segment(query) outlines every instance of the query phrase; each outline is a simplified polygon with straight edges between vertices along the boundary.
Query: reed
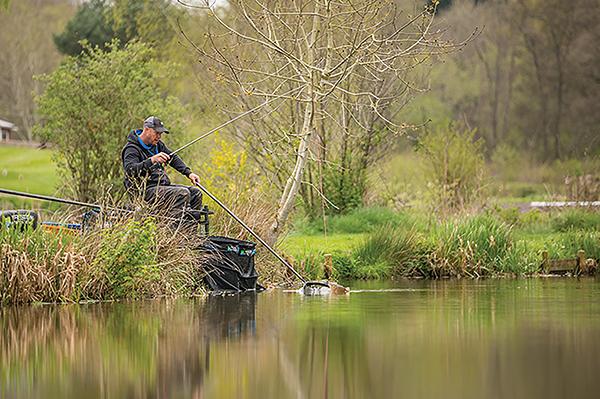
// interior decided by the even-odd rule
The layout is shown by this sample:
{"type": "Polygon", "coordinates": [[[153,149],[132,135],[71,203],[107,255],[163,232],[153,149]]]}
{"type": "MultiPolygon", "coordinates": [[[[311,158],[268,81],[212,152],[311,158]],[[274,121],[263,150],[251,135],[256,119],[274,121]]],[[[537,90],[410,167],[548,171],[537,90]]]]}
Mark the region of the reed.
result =
{"type": "Polygon", "coordinates": [[[415,227],[402,227],[389,224],[377,229],[370,235],[353,251],[352,256],[356,261],[356,273],[361,278],[383,278],[393,276],[408,276],[419,274],[426,263],[427,244],[415,227]]]}
{"type": "Polygon", "coordinates": [[[73,234],[65,232],[50,232],[43,230],[7,228],[0,229],[0,302],[7,304],[41,302],[74,302],[84,300],[98,300],[132,298],[152,298],[162,296],[189,295],[203,292],[199,282],[202,276],[202,255],[192,249],[199,243],[188,240],[183,240],[171,225],[160,223],[142,212],[120,215],[102,221],[102,228],[91,229],[81,234],[73,234]]]}

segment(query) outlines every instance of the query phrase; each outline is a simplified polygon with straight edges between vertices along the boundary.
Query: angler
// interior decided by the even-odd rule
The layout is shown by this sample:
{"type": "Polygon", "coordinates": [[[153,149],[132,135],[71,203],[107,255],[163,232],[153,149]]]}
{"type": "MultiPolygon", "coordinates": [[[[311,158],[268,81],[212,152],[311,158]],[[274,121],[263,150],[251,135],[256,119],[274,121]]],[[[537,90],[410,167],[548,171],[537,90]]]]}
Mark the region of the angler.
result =
{"type": "Polygon", "coordinates": [[[173,153],[161,140],[162,134],[170,132],[157,116],[150,116],[143,122],[143,129],[133,130],[129,133],[127,142],[122,151],[122,160],[125,177],[124,181],[125,187],[131,196],[139,196],[147,202],[163,208],[169,212],[170,216],[176,220],[184,220],[184,212],[200,212],[202,207],[202,192],[196,187],[172,184],[165,170],[167,164],[188,178],[194,184],[199,183],[199,178],[185,163],[178,155],[173,153]]]}

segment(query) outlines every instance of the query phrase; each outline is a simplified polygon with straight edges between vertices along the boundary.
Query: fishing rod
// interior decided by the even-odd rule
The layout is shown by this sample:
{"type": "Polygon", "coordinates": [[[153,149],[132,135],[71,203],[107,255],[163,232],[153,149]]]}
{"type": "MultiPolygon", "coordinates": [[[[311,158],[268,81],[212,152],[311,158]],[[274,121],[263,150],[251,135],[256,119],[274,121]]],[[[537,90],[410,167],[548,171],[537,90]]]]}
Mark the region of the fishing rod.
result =
{"type": "MultiPolygon", "coordinates": [[[[91,208],[101,211],[103,207],[101,205],[71,200],[50,196],[29,193],[6,189],[0,187],[0,193],[29,198],[54,202],[91,208]]],[[[112,208],[120,210],[125,211],[127,210],[116,208],[112,208]]]]}
{"type": "Polygon", "coordinates": [[[175,150],[168,154],[170,158],[171,157],[181,151],[187,148],[206,137],[214,133],[218,130],[223,128],[247,115],[252,113],[260,109],[274,101],[290,94],[303,88],[303,86],[299,86],[283,94],[274,96],[255,107],[240,114],[205,133],[196,138],[190,142],[175,150]]]}

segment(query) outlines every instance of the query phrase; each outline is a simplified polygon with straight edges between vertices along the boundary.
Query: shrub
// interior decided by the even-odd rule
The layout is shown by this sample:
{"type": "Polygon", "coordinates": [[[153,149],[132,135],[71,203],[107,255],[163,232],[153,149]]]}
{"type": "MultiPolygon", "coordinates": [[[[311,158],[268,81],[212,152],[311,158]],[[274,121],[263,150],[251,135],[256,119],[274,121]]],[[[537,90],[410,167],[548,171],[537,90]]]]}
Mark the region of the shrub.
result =
{"type": "Polygon", "coordinates": [[[151,285],[159,280],[160,274],[157,265],[157,228],[153,219],[147,219],[143,222],[132,220],[116,228],[105,231],[95,263],[103,269],[106,275],[111,297],[116,298],[129,298],[142,297],[149,292],[151,285]]]}
{"type": "Polygon", "coordinates": [[[43,140],[53,144],[56,149],[55,161],[67,187],[81,200],[94,201],[111,185],[120,189],[122,176],[120,153],[130,129],[141,127],[143,119],[152,114],[159,115],[169,126],[172,133],[180,132],[183,108],[175,98],[160,96],[161,90],[157,83],[163,74],[173,73],[173,65],[166,63],[159,64],[153,61],[153,51],[145,44],[132,42],[121,50],[115,40],[105,52],[99,48],[89,48],[79,57],[68,57],[52,74],[41,76],[47,86],[43,95],[37,99],[42,123],[35,128],[35,132],[43,140]]]}
{"type": "Polygon", "coordinates": [[[475,130],[460,130],[450,123],[447,128],[440,128],[428,134],[422,139],[417,148],[424,166],[424,174],[428,184],[428,201],[430,206],[438,211],[456,211],[469,206],[481,196],[483,183],[485,175],[485,163],[483,157],[482,140],[475,140],[475,130]]]}

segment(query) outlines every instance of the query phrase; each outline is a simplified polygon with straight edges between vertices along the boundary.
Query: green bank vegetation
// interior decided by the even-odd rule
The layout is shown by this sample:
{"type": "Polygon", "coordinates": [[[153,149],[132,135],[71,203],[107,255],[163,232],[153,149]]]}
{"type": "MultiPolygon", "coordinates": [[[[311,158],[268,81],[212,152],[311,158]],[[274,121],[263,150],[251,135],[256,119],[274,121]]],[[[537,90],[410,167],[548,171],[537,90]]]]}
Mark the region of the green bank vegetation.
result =
{"type": "MultiPolygon", "coordinates": [[[[240,6],[202,11],[164,0],[96,0],[75,5],[69,0],[10,2],[0,18],[4,30],[0,44],[11,56],[0,59],[0,115],[18,124],[21,139],[48,141],[53,151],[0,146],[0,185],[9,188],[100,203],[106,197],[124,200],[119,155],[129,129],[139,128],[146,115],[159,114],[173,133],[163,139],[173,148],[272,97],[279,101],[184,151],[182,156],[210,189],[256,230],[274,242],[286,229],[292,232],[279,244],[310,277],[322,277],[323,253],[333,253],[337,278],[363,278],[469,276],[536,273],[541,249],[547,249],[552,257],[571,257],[579,247],[597,259],[597,213],[580,211],[557,213],[525,212],[501,206],[533,199],[592,200],[600,199],[599,114],[588,110],[596,101],[586,66],[598,64],[598,52],[589,49],[598,18],[591,1],[455,2],[423,7],[426,2],[365,0],[365,15],[345,3],[335,3],[331,22],[318,11],[321,1],[310,1],[295,13],[275,2],[267,14],[256,12],[252,1],[239,0],[240,6]],[[378,40],[385,29],[364,21],[388,21],[391,35],[397,20],[418,9],[421,17],[409,19],[401,40],[378,40]],[[288,51],[251,38],[273,35],[289,45],[288,51]],[[307,49],[305,36],[289,31],[290,25],[312,34],[313,42],[307,49]],[[485,32],[470,37],[476,26],[486,25],[485,32]],[[394,16],[392,4],[407,12],[394,16]],[[363,47],[344,55],[355,43],[363,47]]],[[[143,222],[123,221],[105,231],[58,239],[44,232],[2,233],[2,281],[13,302],[154,296],[190,293],[194,286],[181,280],[197,262],[186,257],[186,248],[151,252],[164,242],[162,229],[143,222]],[[134,234],[148,238],[144,243],[135,241],[134,234]],[[139,251],[129,259],[125,250],[139,251]]],[[[240,228],[217,208],[213,224],[222,235],[241,236],[240,228]]],[[[266,282],[275,282],[281,277],[270,262],[261,268],[266,282]]],[[[11,206],[26,207],[25,203],[2,199],[11,206]]]]}
{"type": "Polygon", "coordinates": [[[79,234],[49,232],[40,228],[34,230],[0,229],[0,303],[75,302],[89,300],[127,299],[203,294],[201,286],[202,269],[200,256],[178,240],[170,229],[163,227],[153,217],[141,220],[131,219],[119,221],[106,228],[79,234]]]}
{"type": "Polygon", "coordinates": [[[434,217],[413,212],[390,213],[389,209],[374,208],[359,210],[352,214],[333,218],[330,224],[330,237],[319,234],[315,226],[308,226],[304,234],[291,234],[282,245],[313,278],[322,278],[324,273],[325,254],[332,254],[335,277],[343,279],[361,279],[407,277],[426,277],[430,278],[451,277],[516,276],[534,275],[541,272],[542,251],[547,250],[551,259],[574,258],[578,250],[583,249],[587,257],[600,261],[600,214],[589,210],[577,209],[563,211],[545,212],[536,210],[520,213],[517,208],[491,209],[478,215],[466,216],[454,216],[440,222],[434,217]]]}

